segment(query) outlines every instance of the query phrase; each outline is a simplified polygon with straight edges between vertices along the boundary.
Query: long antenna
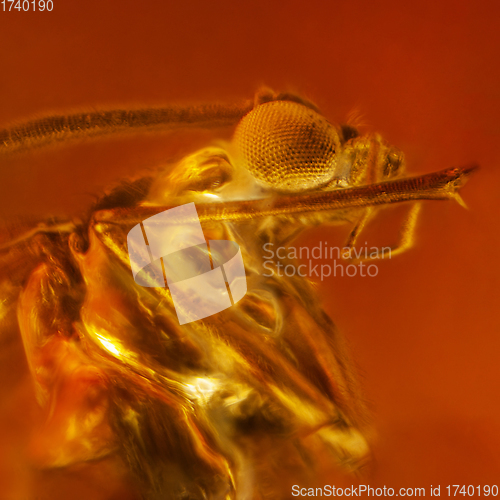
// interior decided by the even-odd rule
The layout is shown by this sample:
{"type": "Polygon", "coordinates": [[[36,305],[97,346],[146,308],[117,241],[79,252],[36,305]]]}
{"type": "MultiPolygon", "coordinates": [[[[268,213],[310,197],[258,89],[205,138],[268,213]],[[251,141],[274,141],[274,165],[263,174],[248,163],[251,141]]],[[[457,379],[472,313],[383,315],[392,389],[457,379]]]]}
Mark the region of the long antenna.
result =
{"type": "Polygon", "coordinates": [[[149,132],[154,132],[164,129],[191,127],[206,128],[217,128],[235,125],[253,106],[253,101],[247,101],[240,104],[217,104],[182,106],[172,106],[160,108],[148,108],[132,110],[128,109],[118,109],[105,111],[85,112],[66,115],[55,115],[33,120],[0,130],[0,155],[18,151],[24,151],[51,144],[84,137],[110,135],[131,131],[143,130],[149,132]]]}
{"type": "MultiPolygon", "coordinates": [[[[478,168],[477,164],[463,167],[451,168],[415,177],[403,178],[358,187],[289,195],[271,196],[257,199],[233,201],[197,203],[197,213],[200,221],[227,221],[242,222],[263,217],[349,209],[390,204],[409,201],[426,200],[454,200],[462,202],[458,192],[472,174],[478,168]]],[[[154,205],[146,205],[108,210],[101,210],[94,213],[93,218],[96,223],[115,224],[134,224],[163,210],[173,208],[154,205]]],[[[192,221],[184,218],[177,221],[178,225],[192,221]]]]}

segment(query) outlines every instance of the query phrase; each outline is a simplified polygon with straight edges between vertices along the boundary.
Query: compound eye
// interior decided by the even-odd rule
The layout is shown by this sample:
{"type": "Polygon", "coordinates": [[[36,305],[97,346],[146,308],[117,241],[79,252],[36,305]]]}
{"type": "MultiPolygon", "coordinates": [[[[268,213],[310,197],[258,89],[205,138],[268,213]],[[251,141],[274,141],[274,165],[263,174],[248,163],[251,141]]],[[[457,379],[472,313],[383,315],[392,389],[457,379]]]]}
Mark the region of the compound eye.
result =
{"type": "Polygon", "coordinates": [[[233,141],[240,163],[256,180],[262,186],[284,192],[300,192],[325,186],[332,178],[336,155],[341,145],[340,131],[331,125],[324,117],[309,107],[295,102],[287,101],[272,101],[259,105],[242,118],[235,131],[233,141]]]}

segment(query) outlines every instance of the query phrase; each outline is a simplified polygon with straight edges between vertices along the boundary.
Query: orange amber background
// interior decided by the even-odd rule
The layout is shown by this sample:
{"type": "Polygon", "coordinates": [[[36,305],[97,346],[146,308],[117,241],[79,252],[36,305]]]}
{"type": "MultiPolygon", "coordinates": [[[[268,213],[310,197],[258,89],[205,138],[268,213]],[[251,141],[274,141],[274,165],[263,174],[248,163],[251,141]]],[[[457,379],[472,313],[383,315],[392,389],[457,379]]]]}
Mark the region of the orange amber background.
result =
{"type": "MultiPolygon", "coordinates": [[[[54,111],[121,105],[242,99],[250,97],[260,85],[299,91],[314,100],[331,121],[342,121],[353,111],[366,126],[406,152],[409,173],[423,173],[477,161],[482,168],[461,192],[471,210],[467,211],[452,202],[426,202],[420,222],[417,246],[404,256],[380,264],[376,278],[328,278],[318,286],[326,309],[350,341],[354,357],[361,370],[378,431],[377,463],[371,485],[426,487],[441,485],[441,495],[448,484],[483,485],[500,483],[500,312],[499,305],[500,115],[500,9],[495,1],[300,1],[192,2],[72,1],[54,0],[54,12],[0,12],[0,125],[54,111]]],[[[81,213],[106,186],[120,178],[201,145],[209,136],[200,132],[190,144],[183,136],[123,138],[0,159],[0,217],[18,214],[58,215],[81,213]]],[[[2,349],[11,351],[0,368],[0,498],[30,498],[32,474],[25,463],[24,451],[34,410],[22,349],[2,338],[2,349]]],[[[71,481],[55,474],[44,486],[53,498],[127,498],[101,470],[83,481],[76,471],[71,481]]],[[[310,232],[301,242],[341,245],[349,229],[334,227],[310,232]]],[[[397,230],[393,215],[378,218],[367,237],[377,240],[379,232],[391,241],[397,230]]]]}

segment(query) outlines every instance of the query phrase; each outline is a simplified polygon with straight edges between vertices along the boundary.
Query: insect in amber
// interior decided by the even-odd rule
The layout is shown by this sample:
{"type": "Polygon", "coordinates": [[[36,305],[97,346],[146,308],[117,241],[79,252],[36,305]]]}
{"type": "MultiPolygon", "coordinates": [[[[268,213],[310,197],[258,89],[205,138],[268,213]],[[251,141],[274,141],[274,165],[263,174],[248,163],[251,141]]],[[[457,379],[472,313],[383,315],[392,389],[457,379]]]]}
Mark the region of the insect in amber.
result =
{"type": "Polygon", "coordinates": [[[49,143],[140,129],[155,130],[191,126],[236,126],[233,142],[196,151],[155,177],[126,182],[97,202],[86,222],[48,221],[32,228],[14,229],[0,245],[1,329],[19,329],[40,405],[46,410],[45,430],[33,439],[33,456],[41,467],[66,467],[116,454],[127,464],[143,498],[289,498],[292,484],[313,485],[325,470],[331,483],[334,469],[339,476],[360,470],[370,458],[370,428],[363,402],[342,338],[318,301],[310,282],[300,276],[264,275],[262,248],[268,243],[285,246],[310,225],[350,222],[354,225],[345,249],[353,249],[361,232],[381,205],[408,202],[410,207],[392,256],[412,246],[421,200],[461,200],[457,193],[475,167],[453,168],[418,177],[404,177],[404,155],[375,135],[362,135],[352,126],[333,126],[311,104],[295,96],[260,93],[253,103],[85,113],[36,120],[0,131],[0,151],[3,155],[49,143]],[[189,202],[195,202],[206,238],[236,240],[243,251],[248,294],[232,307],[208,318],[179,326],[168,289],[139,287],[132,278],[126,243],[128,230],[153,214],[189,202]]]}

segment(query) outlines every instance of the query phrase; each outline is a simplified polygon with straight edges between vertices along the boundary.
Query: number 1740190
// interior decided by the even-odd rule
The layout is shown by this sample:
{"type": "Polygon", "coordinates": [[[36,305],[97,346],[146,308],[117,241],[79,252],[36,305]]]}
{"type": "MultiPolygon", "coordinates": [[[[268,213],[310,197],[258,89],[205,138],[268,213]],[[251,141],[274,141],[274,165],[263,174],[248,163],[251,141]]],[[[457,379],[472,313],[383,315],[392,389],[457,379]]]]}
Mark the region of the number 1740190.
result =
{"type": "Polygon", "coordinates": [[[2,0],[0,3],[4,12],[17,10],[26,12],[31,11],[49,11],[49,12],[53,10],[53,0],[22,0],[2,0]]]}
{"type": "Polygon", "coordinates": [[[458,495],[467,496],[498,496],[498,485],[491,485],[478,486],[470,485],[467,486],[463,485],[449,485],[445,487],[448,491],[448,496],[460,496],[458,495]]]}

